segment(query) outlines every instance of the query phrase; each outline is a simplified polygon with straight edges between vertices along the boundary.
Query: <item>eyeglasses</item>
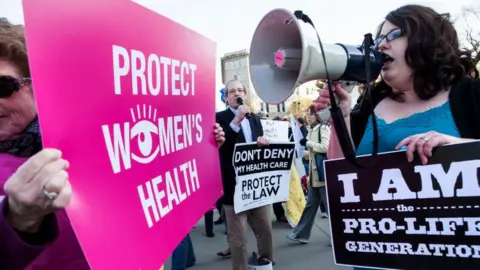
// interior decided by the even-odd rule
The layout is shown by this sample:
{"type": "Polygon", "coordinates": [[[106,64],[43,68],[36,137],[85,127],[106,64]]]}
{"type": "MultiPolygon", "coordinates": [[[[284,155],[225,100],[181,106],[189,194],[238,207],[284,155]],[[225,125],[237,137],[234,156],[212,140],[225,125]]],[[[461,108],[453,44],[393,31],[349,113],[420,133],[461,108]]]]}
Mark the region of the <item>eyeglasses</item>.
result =
{"type": "Polygon", "coordinates": [[[226,92],[229,94],[235,94],[236,92],[243,93],[244,91],[244,89],[230,89],[226,92]]]}
{"type": "Polygon", "coordinates": [[[14,92],[18,92],[19,91],[21,87],[25,85],[31,81],[31,79],[27,77],[18,79],[10,76],[0,76],[0,98],[7,98],[11,96],[14,92]]]}
{"type": "Polygon", "coordinates": [[[387,33],[388,34],[378,36],[375,40],[375,47],[378,49],[380,45],[384,39],[389,42],[390,42],[404,35],[404,33],[403,29],[397,28],[396,28],[387,33]]]}

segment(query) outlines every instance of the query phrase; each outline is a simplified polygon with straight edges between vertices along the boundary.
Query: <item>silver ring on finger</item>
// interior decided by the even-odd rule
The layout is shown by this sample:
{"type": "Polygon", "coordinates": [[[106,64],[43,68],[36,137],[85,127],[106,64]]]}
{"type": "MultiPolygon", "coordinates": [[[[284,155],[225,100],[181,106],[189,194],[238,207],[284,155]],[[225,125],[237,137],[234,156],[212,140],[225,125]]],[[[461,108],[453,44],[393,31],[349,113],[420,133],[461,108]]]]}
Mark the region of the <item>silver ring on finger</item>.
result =
{"type": "Polygon", "coordinates": [[[55,200],[58,196],[59,194],[56,192],[50,192],[45,189],[43,191],[45,198],[51,201],[55,200]]]}
{"type": "Polygon", "coordinates": [[[422,136],[420,137],[423,141],[428,142],[429,138],[425,136],[422,136]]]}

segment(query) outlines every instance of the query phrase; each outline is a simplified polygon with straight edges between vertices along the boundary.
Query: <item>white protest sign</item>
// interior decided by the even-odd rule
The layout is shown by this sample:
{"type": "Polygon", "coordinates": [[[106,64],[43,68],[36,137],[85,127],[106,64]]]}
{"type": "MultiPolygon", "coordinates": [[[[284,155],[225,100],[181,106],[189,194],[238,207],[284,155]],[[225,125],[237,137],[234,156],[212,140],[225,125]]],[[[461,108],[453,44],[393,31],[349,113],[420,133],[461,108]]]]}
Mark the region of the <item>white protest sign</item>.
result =
{"type": "Polygon", "coordinates": [[[287,201],[289,198],[289,191],[291,171],[295,148],[294,143],[286,142],[288,143],[272,143],[267,146],[260,147],[255,143],[248,143],[236,144],[233,159],[233,163],[236,173],[236,183],[234,197],[234,208],[236,213],[238,213],[251,209],[279,202],[287,201]]]}
{"type": "Polygon", "coordinates": [[[273,142],[289,142],[288,133],[288,122],[284,121],[278,121],[262,119],[261,122],[263,129],[264,135],[262,136],[273,142]]]}
{"type": "Polygon", "coordinates": [[[290,123],[295,144],[296,145],[297,157],[301,158],[305,149],[305,147],[300,144],[300,141],[304,138],[299,126],[298,127],[297,122],[293,115],[290,115],[290,123]]]}
{"type": "Polygon", "coordinates": [[[297,170],[297,172],[300,178],[307,174],[304,166],[302,157],[299,157],[294,160],[294,163],[297,170]]]}
{"type": "Polygon", "coordinates": [[[297,122],[293,115],[290,115],[290,124],[292,128],[292,134],[294,139],[297,156],[295,158],[295,165],[299,174],[300,178],[304,176],[306,173],[303,163],[302,157],[305,150],[305,147],[300,144],[300,142],[304,137],[301,131],[299,125],[298,127],[297,122]]]}
{"type": "Polygon", "coordinates": [[[292,132],[293,138],[295,143],[300,143],[298,142],[302,139],[300,137],[299,139],[298,133],[295,132],[295,127],[297,126],[297,122],[293,115],[290,115],[289,119],[290,121],[290,127],[292,128],[292,132]]]}

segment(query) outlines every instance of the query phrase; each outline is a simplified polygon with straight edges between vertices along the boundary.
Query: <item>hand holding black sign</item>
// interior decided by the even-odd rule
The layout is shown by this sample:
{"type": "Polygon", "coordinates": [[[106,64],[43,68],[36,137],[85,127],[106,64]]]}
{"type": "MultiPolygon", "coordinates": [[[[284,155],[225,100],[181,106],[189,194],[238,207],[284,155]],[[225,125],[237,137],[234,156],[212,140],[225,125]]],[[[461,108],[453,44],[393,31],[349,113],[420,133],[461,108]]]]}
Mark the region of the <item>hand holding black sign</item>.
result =
{"type": "MultiPolygon", "coordinates": [[[[418,159],[411,163],[406,160],[404,151],[380,155],[373,168],[359,169],[345,160],[325,161],[325,168],[335,259],[337,264],[398,269],[480,269],[480,186],[478,178],[478,170],[480,166],[480,142],[469,143],[439,147],[426,165],[421,165],[418,159]]],[[[359,159],[371,159],[368,155],[359,159]]]]}

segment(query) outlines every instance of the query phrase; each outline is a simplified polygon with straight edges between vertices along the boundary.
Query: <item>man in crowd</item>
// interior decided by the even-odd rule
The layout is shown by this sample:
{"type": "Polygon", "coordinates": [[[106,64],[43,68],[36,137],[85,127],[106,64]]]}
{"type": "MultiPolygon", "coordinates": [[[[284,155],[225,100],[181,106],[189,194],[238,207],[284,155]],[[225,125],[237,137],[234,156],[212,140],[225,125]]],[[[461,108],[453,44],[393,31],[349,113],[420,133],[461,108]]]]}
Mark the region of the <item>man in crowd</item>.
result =
{"type": "Polygon", "coordinates": [[[235,175],[235,170],[232,164],[235,143],[256,142],[261,146],[270,143],[263,137],[263,129],[259,117],[251,112],[247,105],[240,105],[238,98],[245,99],[247,90],[243,83],[237,80],[232,80],[226,84],[225,89],[226,100],[229,108],[216,114],[216,122],[220,124],[225,133],[225,143],[219,150],[224,195],[223,200],[227,226],[228,240],[231,252],[233,270],[244,270],[248,268],[247,235],[246,236],[247,223],[251,226],[255,233],[257,241],[258,252],[261,257],[273,261],[272,224],[271,226],[270,206],[266,206],[260,207],[236,214],[234,210],[234,195],[236,182],[235,175]]]}

